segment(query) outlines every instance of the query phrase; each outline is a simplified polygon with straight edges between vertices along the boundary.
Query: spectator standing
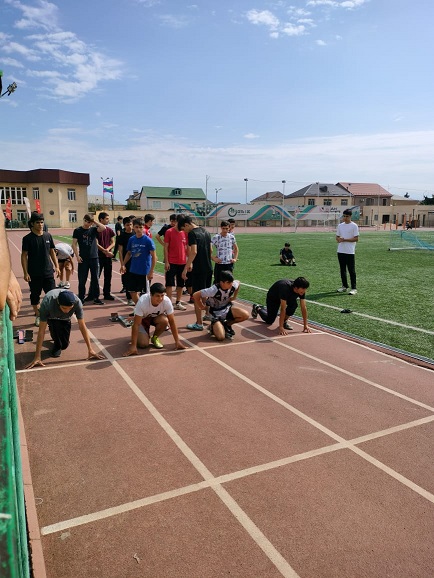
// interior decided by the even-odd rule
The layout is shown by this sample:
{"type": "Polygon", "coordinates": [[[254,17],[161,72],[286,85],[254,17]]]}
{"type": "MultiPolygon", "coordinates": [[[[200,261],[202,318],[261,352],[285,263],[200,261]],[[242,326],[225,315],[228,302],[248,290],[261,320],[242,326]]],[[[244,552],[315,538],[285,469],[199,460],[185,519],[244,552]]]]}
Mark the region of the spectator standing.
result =
{"type": "Polygon", "coordinates": [[[30,299],[35,315],[35,325],[39,326],[40,321],[39,312],[39,307],[40,297],[42,292],[47,293],[56,287],[53,271],[53,265],[58,278],[60,273],[56,254],[54,242],[50,233],[44,232],[44,218],[43,214],[32,212],[29,222],[30,233],[23,237],[22,242],[22,248],[21,263],[25,281],[29,283],[30,291],[30,299]]]}
{"type": "Polygon", "coordinates": [[[143,220],[137,217],[133,222],[134,235],[128,240],[127,249],[124,259],[124,265],[121,269],[121,273],[124,274],[129,261],[131,260],[130,268],[127,280],[128,284],[127,288],[131,295],[132,300],[136,304],[142,291],[147,291],[147,282],[152,280],[155,266],[157,261],[154,241],[144,233],[145,227],[143,220]]]}
{"type": "Polygon", "coordinates": [[[78,297],[82,302],[93,301],[94,304],[101,305],[105,303],[99,299],[100,294],[99,283],[99,266],[97,240],[97,233],[105,230],[105,225],[100,222],[97,223],[88,213],[84,216],[82,226],[76,228],[73,233],[72,247],[78,263],[78,297]],[[86,288],[86,284],[89,272],[91,277],[88,296],[85,298],[86,288]]]}
{"type": "Polygon", "coordinates": [[[356,244],[359,239],[359,230],[357,224],[351,221],[352,215],[352,211],[346,208],[343,212],[343,221],[337,226],[336,240],[338,244],[337,253],[339,263],[342,286],[337,291],[341,293],[346,292],[348,288],[347,269],[350,277],[351,289],[348,295],[353,295],[357,294],[355,259],[355,252],[356,244]]]}
{"type": "Polygon", "coordinates": [[[182,276],[187,258],[187,237],[185,231],[180,231],[177,226],[173,226],[166,230],[164,237],[164,253],[166,292],[168,298],[172,300],[172,289],[176,284],[176,301],[174,309],[179,310],[187,310],[181,301],[184,284],[184,280],[182,276]]]}
{"type": "Polygon", "coordinates": [[[0,312],[4,309],[6,302],[9,307],[10,313],[10,320],[14,321],[18,315],[22,301],[22,292],[15,275],[12,270],[7,235],[5,230],[6,226],[6,218],[4,215],[4,219],[0,217],[0,262],[2,265],[2,274],[0,277],[0,312]]]}
{"type": "Polygon", "coordinates": [[[162,228],[160,229],[156,235],[156,239],[158,243],[164,247],[164,240],[166,231],[176,226],[177,224],[177,215],[175,214],[171,214],[169,218],[170,224],[164,224],[162,228]]]}
{"type": "Polygon", "coordinates": [[[70,278],[74,271],[74,266],[73,257],[74,253],[71,246],[68,243],[59,242],[55,244],[55,249],[58,261],[60,274],[58,287],[62,287],[66,289],[70,289],[70,278]],[[67,281],[63,281],[65,271],[65,280],[67,281]]]}
{"type": "Polygon", "coordinates": [[[150,238],[152,238],[152,235],[151,228],[155,221],[155,216],[152,214],[146,214],[144,218],[144,234],[150,238]]]}
{"type": "Polygon", "coordinates": [[[220,280],[220,273],[223,271],[233,271],[234,264],[237,260],[239,251],[236,242],[235,236],[229,232],[230,226],[228,221],[222,221],[220,226],[221,230],[220,234],[214,235],[211,240],[212,246],[216,248],[216,255],[211,257],[215,264],[214,269],[214,283],[218,284],[220,280]]]}
{"type": "Polygon", "coordinates": [[[234,218],[230,218],[228,219],[229,227],[229,233],[234,234],[234,230],[236,225],[236,222],[234,218]]]}
{"type": "MultiPolygon", "coordinates": [[[[189,250],[187,260],[182,276],[185,281],[189,271],[193,272],[191,280],[193,293],[211,286],[212,272],[211,256],[212,250],[211,237],[206,229],[197,225],[190,216],[183,216],[178,223],[179,230],[183,230],[187,233],[189,250]]],[[[197,302],[194,302],[196,317],[196,323],[187,325],[187,329],[198,331],[203,330],[202,315],[202,311],[197,302]]]]}
{"type": "Polygon", "coordinates": [[[115,242],[115,232],[108,226],[109,220],[109,215],[105,212],[100,212],[98,216],[98,221],[105,226],[104,230],[97,232],[97,241],[99,265],[99,277],[104,272],[103,296],[104,300],[112,301],[115,299],[111,294],[112,269],[113,249],[115,242]]]}
{"type": "Polygon", "coordinates": [[[113,261],[117,261],[116,257],[118,250],[118,239],[121,233],[122,233],[123,228],[122,226],[123,220],[122,216],[118,216],[115,225],[115,245],[113,251],[113,261]]]}
{"type": "Polygon", "coordinates": [[[126,293],[126,297],[130,306],[134,305],[134,301],[132,300],[130,292],[127,290],[128,284],[128,278],[131,260],[128,261],[126,266],[124,262],[124,258],[127,252],[127,247],[129,239],[134,235],[133,229],[133,225],[132,221],[129,217],[125,217],[123,220],[124,227],[122,232],[118,238],[119,258],[121,267],[121,276],[122,286],[126,293]],[[125,266],[125,271],[122,275],[122,271],[124,266],[125,266]]]}

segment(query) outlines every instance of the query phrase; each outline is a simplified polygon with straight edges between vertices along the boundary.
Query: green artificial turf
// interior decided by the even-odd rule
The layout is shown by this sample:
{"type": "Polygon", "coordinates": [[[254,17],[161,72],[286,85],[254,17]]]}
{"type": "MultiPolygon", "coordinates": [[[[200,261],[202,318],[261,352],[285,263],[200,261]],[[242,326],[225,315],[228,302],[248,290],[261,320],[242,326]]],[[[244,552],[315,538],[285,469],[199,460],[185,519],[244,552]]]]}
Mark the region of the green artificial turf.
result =
{"type": "MultiPolygon", "coordinates": [[[[434,251],[411,250],[389,251],[390,234],[386,231],[366,232],[362,229],[356,251],[357,295],[340,294],[335,291],[341,284],[336,249],[335,232],[236,234],[240,254],[235,269],[235,275],[242,283],[239,297],[252,302],[265,303],[266,290],[278,279],[304,276],[310,281],[310,287],[307,293],[309,319],[328,326],[434,360],[434,251]],[[290,243],[297,262],[297,267],[284,267],[279,264],[279,251],[286,241],[290,243]],[[354,314],[342,314],[341,309],[351,309],[354,314]],[[413,327],[432,332],[431,334],[415,331],[413,327]],[[391,321],[401,325],[392,325],[385,321],[391,321]]],[[[156,243],[159,262],[163,256],[162,246],[156,243]]],[[[434,244],[434,234],[424,236],[434,244]]],[[[163,274],[163,265],[159,263],[156,269],[163,274]]]]}

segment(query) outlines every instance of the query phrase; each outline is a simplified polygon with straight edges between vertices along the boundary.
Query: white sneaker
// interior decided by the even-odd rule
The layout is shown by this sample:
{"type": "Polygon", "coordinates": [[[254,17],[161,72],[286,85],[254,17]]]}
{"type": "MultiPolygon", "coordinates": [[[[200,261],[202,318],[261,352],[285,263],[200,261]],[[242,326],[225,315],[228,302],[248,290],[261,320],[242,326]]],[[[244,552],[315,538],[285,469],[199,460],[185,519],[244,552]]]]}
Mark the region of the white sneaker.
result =
{"type": "Polygon", "coordinates": [[[347,288],[342,286],[343,287],[338,288],[337,291],[337,292],[342,293],[347,291],[347,288]]]}
{"type": "Polygon", "coordinates": [[[67,282],[62,286],[66,289],[69,289],[70,288],[70,284],[71,283],[67,282]]]}
{"type": "Polygon", "coordinates": [[[351,289],[353,290],[349,291],[349,295],[353,295],[357,294],[357,289],[351,289]]]}
{"type": "Polygon", "coordinates": [[[212,321],[213,317],[209,314],[205,314],[203,317],[203,320],[206,321],[212,321]]]}
{"type": "Polygon", "coordinates": [[[37,316],[35,318],[35,326],[38,327],[39,327],[40,323],[40,318],[41,317],[37,316]]]}
{"type": "Polygon", "coordinates": [[[185,311],[187,309],[186,306],[184,306],[181,302],[174,304],[174,309],[177,310],[185,311]]]}
{"type": "Polygon", "coordinates": [[[131,299],[130,298],[127,302],[127,305],[130,306],[135,306],[135,304],[133,300],[131,299]]]}
{"type": "Polygon", "coordinates": [[[57,288],[63,288],[65,286],[64,282],[60,281],[57,286],[57,288]]]}

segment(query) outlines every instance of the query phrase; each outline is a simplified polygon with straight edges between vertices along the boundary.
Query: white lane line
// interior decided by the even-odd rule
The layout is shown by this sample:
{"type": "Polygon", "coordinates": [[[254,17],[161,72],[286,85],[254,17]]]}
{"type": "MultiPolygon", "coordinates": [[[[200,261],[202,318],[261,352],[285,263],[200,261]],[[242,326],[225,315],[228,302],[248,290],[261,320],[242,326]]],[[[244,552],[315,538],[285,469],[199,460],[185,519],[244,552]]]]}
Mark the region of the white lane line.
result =
{"type": "Polygon", "coordinates": [[[174,498],[182,495],[186,495],[210,487],[226,483],[275,469],[294,463],[343,449],[351,449],[350,446],[395,433],[420,426],[434,421],[434,415],[421,419],[353,439],[345,443],[337,443],[312,450],[299,454],[225,474],[208,480],[151,496],[85,515],[43,527],[40,533],[46,535],[66,530],[70,528],[98,521],[113,516],[174,498]]]}
{"type": "MultiPolygon", "coordinates": [[[[398,322],[393,321],[363,313],[357,312],[353,310],[352,314],[368,319],[382,322],[383,323],[426,334],[434,335],[434,331],[424,329],[419,327],[411,326],[398,322]]],[[[312,300],[306,299],[306,302],[310,304],[331,309],[338,311],[342,311],[342,307],[339,307],[327,304],[312,300]]],[[[267,292],[268,290],[261,287],[256,286],[245,283],[242,283],[242,286],[248,287],[253,289],[262,291],[267,292]]]]}
{"type": "MultiPolygon", "coordinates": [[[[351,372],[339,366],[333,364],[289,345],[282,340],[276,339],[272,339],[275,343],[315,362],[330,368],[337,372],[345,374],[347,377],[351,377],[355,379],[406,401],[423,408],[434,413],[434,407],[424,403],[386,387],[355,373],[351,372]]],[[[245,330],[261,337],[261,334],[250,328],[245,328],[245,330]]]]}
{"type": "MultiPolygon", "coordinates": [[[[113,366],[133,392],[148,410],[166,434],[170,437],[177,447],[206,481],[214,479],[213,475],[199,458],[183,440],[146,396],[144,394],[126,372],[103,347],[96,337],[90,332],[89,332],[92,339],[104,353],[111,362],[113,366]]],[[[220,485],[212,485],[212,489],[250,536],[257,544],[285,578],[299,578],[293,569],[268,539],[247,515],[238,505],[224,488],[220,485]]]]}

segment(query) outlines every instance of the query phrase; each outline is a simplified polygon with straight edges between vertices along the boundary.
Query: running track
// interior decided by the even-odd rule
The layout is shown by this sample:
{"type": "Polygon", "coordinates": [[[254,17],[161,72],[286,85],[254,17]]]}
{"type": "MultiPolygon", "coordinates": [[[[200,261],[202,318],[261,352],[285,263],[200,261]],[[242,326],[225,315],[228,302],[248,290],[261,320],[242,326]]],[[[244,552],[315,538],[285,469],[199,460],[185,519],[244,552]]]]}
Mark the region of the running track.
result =
{"type": "MultiPolygon", "coordinates": [[[[115,305],[85,306],[85,318],[95,344],[106,360],[89,362],[84,359],[86,349],[78,329],[73,327],[71,347],[57,360],[47,357],[44,369],[24,370],[33,357],[34,344],[16,345],[17,378],[23,421],[22,452],[35,577],[64,578],[201,578],[231,576],[238,578],[299,577],[304,578],[375,577],[432,578],[434,570],[434,372],[319,330],[305,335],[297,323],[286,338],[252,318],[239,327],[234,341],[218,344],[205,333],[190,333],[184,326],[193,320],[192,307],[176,314],[179,330],[190,349],[175,353],[170,334],[163,336],[164,351],[148,350],[133,358],[121,357],[128,345],[129,330],[109,321],[110,311],[130,312],[119,298],[115,305]]],[[[33,317],[19,263],[22,232],[9,232],[12,263],[23,287],[25,300],[16,328],[32,328],[33,317]]],[[[120,288],[119,275],[114,272],[114,292],[120,288]]]]}

